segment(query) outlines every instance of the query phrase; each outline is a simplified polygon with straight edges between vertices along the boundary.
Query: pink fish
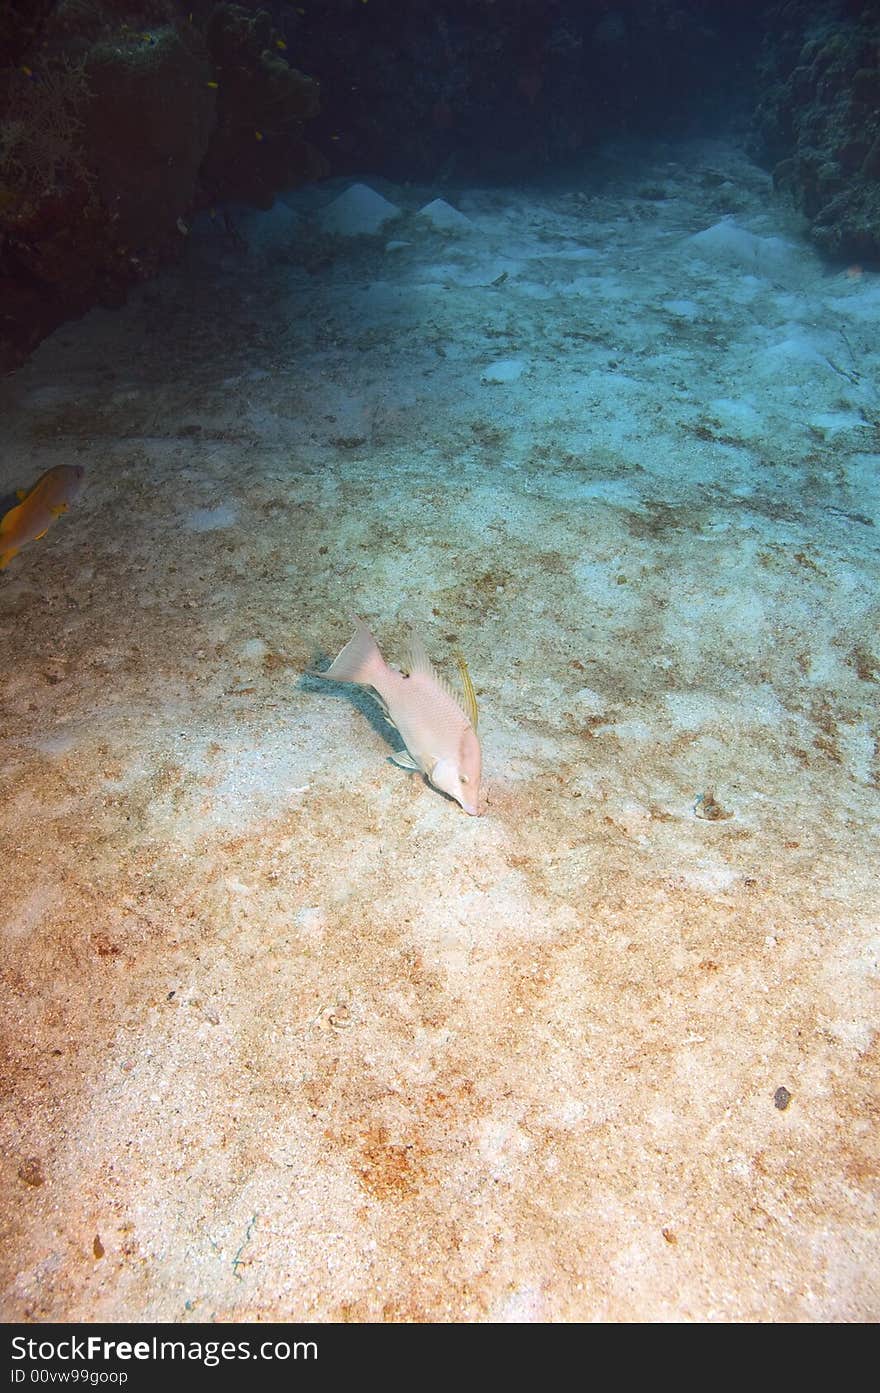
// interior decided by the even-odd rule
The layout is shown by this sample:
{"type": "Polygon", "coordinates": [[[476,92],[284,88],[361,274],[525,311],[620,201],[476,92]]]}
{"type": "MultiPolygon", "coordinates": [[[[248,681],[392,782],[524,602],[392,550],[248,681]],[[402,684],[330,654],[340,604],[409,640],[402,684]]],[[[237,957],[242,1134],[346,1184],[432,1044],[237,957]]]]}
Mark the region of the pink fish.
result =
{"type": "Polygon", "coordinates": [[[478,817],[482,758],[480,744],[476,731],[478,714],[475,692],[463,658],[458,657],[464,694],[460,700],[434,669],[418,637],[413,634],[403,673],[387,665],[369,628],[355,616],[356,632],[327,670],[313,674],[328,680],[355,683],[373,688],[379,697],[387,718],[403,738],[407,752],[391,756],[398,765],[423,773],[436,788],[450,796],[469,814],[478,817]]]}
{"type": "Polygon", "coordinates": [[[54,520],[66,511],[79,492],[84,472],[83,467],[78,465],[59,465],[45,472],[30,491],[19,493],[20,502],[6,513],[0,521],[0,570],[4,569],[22,547],[29,542],[43,537],[54,520]]]}

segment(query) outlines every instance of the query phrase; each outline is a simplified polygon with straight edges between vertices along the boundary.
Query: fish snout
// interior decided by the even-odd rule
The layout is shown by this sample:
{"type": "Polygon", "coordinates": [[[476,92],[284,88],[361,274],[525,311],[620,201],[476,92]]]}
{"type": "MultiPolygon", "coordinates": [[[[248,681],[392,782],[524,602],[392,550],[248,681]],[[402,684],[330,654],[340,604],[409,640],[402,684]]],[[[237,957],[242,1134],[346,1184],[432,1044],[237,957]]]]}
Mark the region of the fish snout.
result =
{"type": "Polygon", "coordinates": [[[482,753],[480,743],[475,730],[469,727],[464,734],[459,754],[458,769],[458,800],[465,811],[472,816],[480,816],[479,802],[482,771],[482,753]]]}
{"type": "Polygon", "coordinates": [[[471,816],[479,816],[479,780],[473,783],[467,774],[462,774],[457,761],[447,758],[436,762],[430,772],[429,777],[432,784],[453,799],[471,816]]]}

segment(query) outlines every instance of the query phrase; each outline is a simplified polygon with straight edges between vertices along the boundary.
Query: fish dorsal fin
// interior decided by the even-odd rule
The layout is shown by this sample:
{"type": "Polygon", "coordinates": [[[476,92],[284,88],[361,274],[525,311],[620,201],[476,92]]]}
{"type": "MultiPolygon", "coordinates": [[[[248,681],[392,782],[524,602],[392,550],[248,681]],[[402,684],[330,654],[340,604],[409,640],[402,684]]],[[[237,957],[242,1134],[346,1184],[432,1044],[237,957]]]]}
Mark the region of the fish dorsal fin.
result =
{"type": "Polygon", "coordinates": [[[477,731],[479,715],[477,698],[464,655],[458,649],[455,654],[459,669],[463,693],[465,712],[474,730],[477,731]]]}
{"type": "Polygon", "coordinates": [[[404,659],[403,670],[411,676],[419,674],[430,678],[451,698],[475,728],[477,707],[475,693],[463,658],[458,655],[464,691],[464,698],[452,686],[442,674],[438,673],[428,656],[420,636],[416,631],[412,629],[404,659]]]}
{"type": "Polygon", "coordinates": [[[422,675],[430,678],[461,706],[460,698],[443,675],[436,670],[429,657],[419,634],[416,630],[411,630],[407,649],[404,656],[403,670],[410,675],[422,675]]]}
{"type": "Polygon", "coordinates": [[[423,642],[417,631],[411,629],[403,660],[403,670],[410,676],[419,674],[433,678],[436,682],[440,680],[427,653],[423,642]]]}

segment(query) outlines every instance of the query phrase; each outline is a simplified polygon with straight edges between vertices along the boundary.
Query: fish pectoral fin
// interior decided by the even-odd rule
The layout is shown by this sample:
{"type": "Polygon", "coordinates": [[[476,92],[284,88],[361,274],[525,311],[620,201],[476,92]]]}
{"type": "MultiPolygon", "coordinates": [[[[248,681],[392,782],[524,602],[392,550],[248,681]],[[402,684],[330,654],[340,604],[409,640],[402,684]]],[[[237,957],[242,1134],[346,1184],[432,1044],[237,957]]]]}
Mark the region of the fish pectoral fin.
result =
{"type": "Polygon", "coordinates": [[[389,757],[391,761],[399,767],[414,772],[422,772],[421,767],[406,750],[393,752],[389,757]]]}
{"type": "Polygon", "coordinates": [[[393,725],[394,723],[390,715],[390,711],[386,702],[376,689],[371,687],[369,693],[379,707],[385,719],[393,725]]]}

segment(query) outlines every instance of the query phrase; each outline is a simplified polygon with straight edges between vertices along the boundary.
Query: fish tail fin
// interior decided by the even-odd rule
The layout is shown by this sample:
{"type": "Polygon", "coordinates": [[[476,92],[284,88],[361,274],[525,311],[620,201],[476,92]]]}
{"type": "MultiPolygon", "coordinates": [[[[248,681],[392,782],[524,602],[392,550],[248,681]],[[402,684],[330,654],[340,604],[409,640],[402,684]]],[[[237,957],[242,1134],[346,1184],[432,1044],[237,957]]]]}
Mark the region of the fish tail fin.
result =
{"type": "Polygon", "coordinates": [[[368,685],[373,685],[375,677],[385,669],[385,663],[375,639],[366,624],[356,616],[352,616],[357,626],[355,633],[333,662],[329,668],[315,674],[332,681],[353,682],[368,685]]]}

